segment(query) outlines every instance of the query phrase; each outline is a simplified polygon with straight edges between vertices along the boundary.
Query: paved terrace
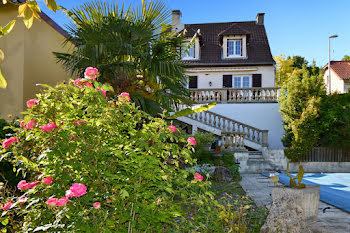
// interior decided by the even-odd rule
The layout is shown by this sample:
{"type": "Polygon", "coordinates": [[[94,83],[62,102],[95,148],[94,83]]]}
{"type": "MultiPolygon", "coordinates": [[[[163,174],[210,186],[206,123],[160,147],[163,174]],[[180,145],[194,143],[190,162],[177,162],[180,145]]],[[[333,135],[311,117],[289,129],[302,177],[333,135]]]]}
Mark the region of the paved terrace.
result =
{"type": "MultiPolygon", "coordinates": [[[[344,211],[321,201],[320,200],[318,219],[313,228],[322,229],[321,233],[322,232],[343,233],[350,233],[350,213],[344,211]]],[[[273,183],[266,177],[259,174],[242,174],[242,178],[241,185],[246,192],[248,196],[252,198],[258,206],[263,206],[270,207],[272,203],[271,192],[271,187],[273,187],[273,183]]]]}

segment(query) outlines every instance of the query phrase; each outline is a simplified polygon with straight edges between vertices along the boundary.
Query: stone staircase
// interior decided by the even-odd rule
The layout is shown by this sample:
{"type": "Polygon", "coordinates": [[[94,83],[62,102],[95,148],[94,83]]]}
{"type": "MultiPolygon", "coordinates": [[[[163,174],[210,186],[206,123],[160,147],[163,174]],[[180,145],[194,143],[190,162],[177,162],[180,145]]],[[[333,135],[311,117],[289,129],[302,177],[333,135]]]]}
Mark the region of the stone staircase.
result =
{"type": "Polygon", "coordinates": [[[192,126],[192,134],[198,129],[213,133],[213,134],[221,137],[223,145],[227,145],[228,150],[241,150],[247,147],[252,148],[259,151],[262,151],[262,148],[268,146],[268,130],[262,130],[235,120],[226,117],[216,113],[210,111],[206,111],[186,116],[177,118],[181,122],[192,126]]]}
{"type": "MultiPolygon", "coordinates": [[[[234,153],[236,160],[240,162],[240,172],[247,173],[276,172],[280,168],[273,164],[268,160],[264,159],[262,151],[263,149],[268,147],[268,130],[262,130],[226,117],[210,111],[205,111],[182,117],[177,118],[178,121],[183,124],[192,126],[192,133],[196,132],[199,129],[212,133],[217,136],[221,137],[222,145],[221,149],[232,152],[234,153]],[[249,152],[247,148],[249,148],[249,152]]],[[[177,110],[182,110],[181,108],[177,110]]]]}
{"type": "Polygon", "coordinates": [[[264,159],[261,151],[249,151],[248,154],[248,159],[246,163],[246,164],[248,168],[246,172],[252,172],[256,173],[267,172],[275,172],[280,169],[279,168],[279,167],[273,164],[269,161],[264,159]]]}

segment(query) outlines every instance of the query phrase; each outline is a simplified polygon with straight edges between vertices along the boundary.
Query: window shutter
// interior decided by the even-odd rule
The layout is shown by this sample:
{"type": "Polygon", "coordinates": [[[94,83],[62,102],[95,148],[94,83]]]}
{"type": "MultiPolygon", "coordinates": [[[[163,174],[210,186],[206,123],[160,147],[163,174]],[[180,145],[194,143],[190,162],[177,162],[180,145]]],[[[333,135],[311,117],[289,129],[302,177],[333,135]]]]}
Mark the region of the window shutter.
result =
{"type": "Polygon", "coordinates": [[[232,87],[232,75],[223,75],[223,87],[229,88],[232,87]]]}
{"type": "Polygon", "coordinates": [[[190,76],[189,79],[189,88],[198,88],[198,80],[197,76],[190,76]]]}
{"type": "Polygon", "coordinates": [[[252,77],[252,87],[262,87],[262,75],[260,74],[253,74],[252,77]]]}

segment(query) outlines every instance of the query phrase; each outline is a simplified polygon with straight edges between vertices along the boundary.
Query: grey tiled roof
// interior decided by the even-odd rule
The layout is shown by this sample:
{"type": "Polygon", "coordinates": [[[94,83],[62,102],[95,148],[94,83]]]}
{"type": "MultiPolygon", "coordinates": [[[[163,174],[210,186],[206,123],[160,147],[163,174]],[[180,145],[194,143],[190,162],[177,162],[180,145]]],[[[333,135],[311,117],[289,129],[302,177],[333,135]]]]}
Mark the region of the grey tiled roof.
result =
{"type": "Polygon", "coordinates": [[[193,36],[196,31],[200,30],[201,49],[200,47],[200,60],[187,60],[183,62],[190,67],[196,66],[205,66],[218,65],[222,66],[241,65],[271,65],[275,64],[270,49],[269,44],[264,25],[257,25],[255,21],[248,21],[244,22],[235,22],[215,23],[193,24],[185,24],[186,36],[193,36]],[[221,47],[223,35],[247,35],[247,58],[243,59],[222,59],[222,49],[221,47]]]}

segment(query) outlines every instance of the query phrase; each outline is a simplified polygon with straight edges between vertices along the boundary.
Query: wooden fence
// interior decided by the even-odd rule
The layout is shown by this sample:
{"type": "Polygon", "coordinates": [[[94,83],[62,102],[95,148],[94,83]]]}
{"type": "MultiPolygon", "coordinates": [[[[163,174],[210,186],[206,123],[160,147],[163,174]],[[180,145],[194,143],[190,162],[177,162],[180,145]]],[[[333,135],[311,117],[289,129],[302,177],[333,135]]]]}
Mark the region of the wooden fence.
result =
{"type": "Polygon", "coordinates": [[[315,147],[309,151],[308,155],[305,156],[302,160],[302,162],[350,162],[350,149],[335,148],[319,147],[315,147]]]}

